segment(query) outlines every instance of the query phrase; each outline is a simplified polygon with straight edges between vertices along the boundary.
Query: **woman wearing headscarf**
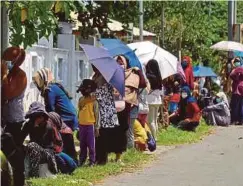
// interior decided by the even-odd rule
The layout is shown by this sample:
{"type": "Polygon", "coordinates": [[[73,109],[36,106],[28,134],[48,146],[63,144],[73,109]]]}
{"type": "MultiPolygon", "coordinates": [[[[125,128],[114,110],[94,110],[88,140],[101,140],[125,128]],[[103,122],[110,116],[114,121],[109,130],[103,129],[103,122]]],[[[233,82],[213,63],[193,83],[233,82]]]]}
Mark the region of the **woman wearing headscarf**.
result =
{"type": "MultiPolygon", "coordinates": [[[[138,67],[130,67],[129,62],[129,60],[125,57],[121,55],[116,57],[117,62],[123,69],[124,67],[125,75],[125,100],[127,108],[127,113],[128,121],[124,121],[128,124],[127,137],[127,147],[130,148],[134,148],[134,134],[133,129],[134,123],[138,116],[138,109],[139,99],[138,101],[139,93],[139,88],[144,88],[146,87],[146,83],[142,72],[138,67]]],[[[125,122],[121,120],[120,120],[118,121],[125,122]]]]}
{"type": "Polygon", "coordinates": [[[97,164],[106,164],[108,160],[108,153],[112,152],[117,153],[117,150],[119,150],[117,146],[117,140],[116,131],[119,126],[119,124],[113,96],[113,87],[109,84],[106,81],[96,67],[92,66],[94,72],[94,76],[92,78],[96,84],[97,88],[95,93],[96,99],[99,105],[100,119],[100,124],[99,135],[96,139],[96,158],[97,164]]]}
{"type": "Polygon", "coordinates": [[[181,65],[184,71],[186,79],[186,85],[189,86],[190,90],[193,90],[194,88],[194,79],[192,65],[192,61],[190,57],[188,56],[184,56],[182,60],[181,65]]]}
{"type": "Polygon", "coordinates": [[[21,143],[23,143],[27,135],[31,136],[30,137],[30,141],[25,148],[25,152],[26,156],[29,161],[30,168],[27,174],[30,177],[39,177],[39,165],[44,162],[48,164],[48,168],[53,174],[57,174],[57,166],[55,157],[55,153],[59,153],[62,152],[62,140],[60,136],[56,127],[54,127],[51,123],[47,122],[49,117],[47,113],[43,104],[39,102],[34,102],[30,105],[29,110],[26,114],[26,119],[28,119],[24,126],[22,130],[22,138],[21,143]]]}
{"type": "MultiPolygon", "coordinates": [[[[60,116],[62,120],[67,126],[73,130],[73,131],[78,129],[78,121],[76,113],[76,110],[71,101],[72,98],[62,85],[54,81],[53,75],[49,68],[42,68],[34,74],[33,79],[34,82],[37,87],[41,93],[41,96],[44,97],[46,111],[49,112],[55,112],[60,115],[60,116]]],[[[77,157],[73,140],[73,138],[70,142],[68,150],[67,151],[66,147],[64,151],[71,155],[71,157],[77,160],[76,155],[77,157]]]]}
{"type": "Polygon", "coordinates": [[[221,126],[227,126],[230,124],[231,120],[230,110],[228,102],[227,97],[224,92],[220,92],[218,93],[217,93],[215,98],[214,101],[214,105],[212,105],[205,107],[202,111],[203,117],[205,120],[207,124],[221,126]]]}
{"type": "Polygon", "coordinates": [[[146,73],[147,79],[148,79],[151,86],[151,89],[147,97],[148,102],[149,106],[148,123],[151,131],[154,138],[157,139],[158,123],[157,118],[158,120],[158,112],[160,107],[162,103],[162,97],[161,99],[162,89],[162,79],[161,74],[159,68],[158,62],[156,60],[152,59],[153,60],[149,60],[146,66],[146,73]]]}
{"type": "Polygon", "coordinates": [[[1,95],[2,103],[2,126],[5,127],[5,131],[12,135],[16,145],[20,145],[19,141],[20,137],[21,128],[24,121],[24,107],[23,103],[24,95],[27,84],[27,78],[25,73],[20,67],[25,59],[25,51],[18,47],[8,47],[4,52],[2,56],[1,69],[2,75],[1,73],[2,81],[2,97],[1,95]]]}
{"type": "Polygon", "coordinates": [[[170,120],[172,124],[183,130],[191,131],[195,131],[196,127],[200,124],[199,123],[201,116],[201,112],[196,100],[191,94],[190,89],[188,86],[184,86],[181,90],[181,100],[179,105],[179,109],[177,111],[170,115],[170,120]]]}
{"type": "Polygon", "coordinates": [[[233,81],[232,86],[232,95],[230,104],[231,112],[231,123],[236,124],[243,124],[243,67],[237,67],[231,72],[230,77],[232,80],[233,81]]]}

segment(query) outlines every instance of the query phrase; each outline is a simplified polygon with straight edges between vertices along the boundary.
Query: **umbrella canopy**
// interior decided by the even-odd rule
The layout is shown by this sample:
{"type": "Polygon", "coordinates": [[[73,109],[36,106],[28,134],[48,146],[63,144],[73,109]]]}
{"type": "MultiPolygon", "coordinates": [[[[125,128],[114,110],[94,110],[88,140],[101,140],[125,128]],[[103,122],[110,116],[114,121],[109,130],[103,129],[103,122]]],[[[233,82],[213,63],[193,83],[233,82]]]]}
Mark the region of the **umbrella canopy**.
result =
{"type": "Polygon", "coordinates": [[[141,69],[143,69],[142,68],[141,64],[139,60],[132,49],[131,49],[125,44],[120,40],[118,39],[100,39],[100,41],[102,44],[104,48],[106,48],[113,57],[119,55],[123,55],[127,57],[128,58],[130,67],[137,67],[141,69]]]}
{"type": "Polygon", "coordinates": [[[219,42],[210,47],[212,49],[218,50],[229,51],[238,51],[243,52],[243,44],[237,42],[231,41],[222,41],[220,42],[219,42]]]}
{"type": "Polygon", "coordinates": [[[135,50],[135,53],[142,64],[146,65],[149,60],[154,59],[158,61],[159,66],[162,77],[162,79],[164,79],[168,77],[177,73],[177,69],[178,61],[176,57],[167,51],[161,48],[153,43],[149,41],[145,41],[143,42],[139,42],[128,44],[129,47],[133,50],[135,50]]]}
{"type": "Polygon", "coordinates": [[[235,51],[234,54],[235,57],[243,57],[243,52],[235,51]]]}
{"type": "Polygon", "coordinates": [[[90,63],[96,67],[103,76],[108,83],[109,83],[118,90],[121,95],[124,96],[125,92],[125,78],[124,69],[117,64],[117,63],[106,49],[92,46],[93,45],[80,44],[80,46],[84,51],[90,63]]]}
{"type": "Polygon", "coordinates": [[[210,67],[199,66],[195,66],[194,68],[193,66],[193,71],[194,77],[217,77],[217,76],[214,72],[210,67]]]}

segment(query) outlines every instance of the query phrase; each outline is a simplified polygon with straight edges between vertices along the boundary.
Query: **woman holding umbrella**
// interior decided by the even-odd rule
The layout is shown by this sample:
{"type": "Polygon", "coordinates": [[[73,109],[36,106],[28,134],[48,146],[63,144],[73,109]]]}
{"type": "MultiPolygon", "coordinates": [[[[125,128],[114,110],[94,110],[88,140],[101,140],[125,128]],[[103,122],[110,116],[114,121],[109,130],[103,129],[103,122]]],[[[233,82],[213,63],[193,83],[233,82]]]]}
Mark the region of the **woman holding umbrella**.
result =
{"type": "Polygon", "coordinates": [[[109,84],[106,81],[99,71],[96,67],[92,65],[93,70],[95,74],[94,75],[92,79],[93,79],[97,86],[96,93],[95,91],[96,98],[98,102],[100,110],[100,126],[99,135],[96,139],[96,158],[97,164],[106,164],[108,160],[108,153],[113,152],[117,153],[117,140],[116,131],[119,125],[117,114],[113,97],[113,87],[109,84]]]}

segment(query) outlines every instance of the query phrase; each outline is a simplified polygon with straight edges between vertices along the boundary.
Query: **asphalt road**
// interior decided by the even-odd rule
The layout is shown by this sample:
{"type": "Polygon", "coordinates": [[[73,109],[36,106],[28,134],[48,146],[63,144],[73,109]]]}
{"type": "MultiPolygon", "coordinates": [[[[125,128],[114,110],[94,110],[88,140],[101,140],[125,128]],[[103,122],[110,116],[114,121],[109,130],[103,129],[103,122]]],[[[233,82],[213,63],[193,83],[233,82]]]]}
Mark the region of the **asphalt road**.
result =
{"type": "Polygon", "coordinates": [[[243,186],[243,127],[236,126],[225,128],[217,128],[216,133],[209,136],[199,143],[190,145],[184,145],[159,155],[159,158],[146,168],[135,173],[127,173],[117,176],[109,178],[103,182],[102,186],[177,186],[243,186]]]}

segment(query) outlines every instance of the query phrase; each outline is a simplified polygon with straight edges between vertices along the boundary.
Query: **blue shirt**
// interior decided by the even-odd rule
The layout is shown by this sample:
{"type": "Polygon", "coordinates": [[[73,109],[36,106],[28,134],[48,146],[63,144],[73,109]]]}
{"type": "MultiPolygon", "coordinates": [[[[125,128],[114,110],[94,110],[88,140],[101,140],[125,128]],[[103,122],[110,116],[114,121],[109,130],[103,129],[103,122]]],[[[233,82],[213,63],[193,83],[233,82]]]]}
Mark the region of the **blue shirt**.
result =
{"type": "Polygon", "coordinates": [[[66,124],[73,130],[77,129],[78,127],[78,121],[76,113],[76,110],[71,101],[66,94],[59,86],[55,84],[50,84],[52,85],[49,85],[45,92],[45,97],[44,95],[45,100],[46,110],[48,112],[55,112],[59,114],[64,122],[68,122],[66,124]],[[71,122],[71,127],[70,125],[71,122]]]}

